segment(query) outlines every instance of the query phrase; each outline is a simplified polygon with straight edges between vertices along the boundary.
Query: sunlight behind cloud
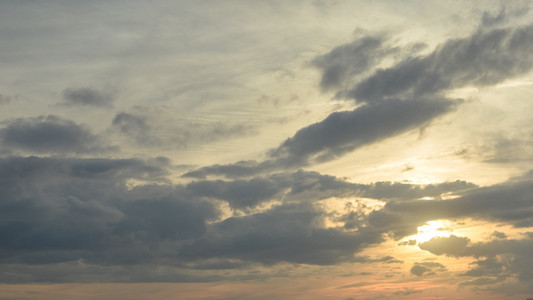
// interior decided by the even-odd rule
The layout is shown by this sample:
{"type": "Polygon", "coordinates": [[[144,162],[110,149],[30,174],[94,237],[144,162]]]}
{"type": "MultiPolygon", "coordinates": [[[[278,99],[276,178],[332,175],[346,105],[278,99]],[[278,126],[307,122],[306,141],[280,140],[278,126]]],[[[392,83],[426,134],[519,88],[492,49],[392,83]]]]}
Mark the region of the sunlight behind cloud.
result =
{"type": "Polygon", "coordinates": [[[417,227],[418,233],[411,238],[416,240],[419,244],[420,243],[428,241],[436,237],[449,237],[451,234],[450,228],[451,222],[444,220],[436,220],[432,221],[428,221],[425,225],[417,227]]]}

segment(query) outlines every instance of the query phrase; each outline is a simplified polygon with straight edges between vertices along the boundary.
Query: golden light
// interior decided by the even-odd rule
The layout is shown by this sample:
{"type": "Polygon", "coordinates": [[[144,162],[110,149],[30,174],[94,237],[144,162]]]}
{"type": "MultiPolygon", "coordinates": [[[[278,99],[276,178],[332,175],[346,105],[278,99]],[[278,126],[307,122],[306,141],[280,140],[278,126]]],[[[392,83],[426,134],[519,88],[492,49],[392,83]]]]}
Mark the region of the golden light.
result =
{"type": "Polygon", "coordinates": [[[450,226],[452,225],[451,222],[444,220],[436,220],[432,221],[428,221],[425,225],[417,227],[418,233],[410,238],[412,239],[416,239],[417,242],[420,243],[428,241],[436,237],[448,237],[451,235],[450,226]]]}

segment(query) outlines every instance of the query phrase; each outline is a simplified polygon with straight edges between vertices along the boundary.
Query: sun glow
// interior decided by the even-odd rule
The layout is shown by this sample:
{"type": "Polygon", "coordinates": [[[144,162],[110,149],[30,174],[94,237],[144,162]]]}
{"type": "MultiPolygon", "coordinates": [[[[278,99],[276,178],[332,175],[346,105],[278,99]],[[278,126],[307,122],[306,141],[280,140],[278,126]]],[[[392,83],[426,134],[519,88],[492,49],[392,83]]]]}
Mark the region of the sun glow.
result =
{"type": "Polygon", "coordinates": [[[412,237],[419,243],[425,242],[430,240],[436,237],[447,237],[451,235],[451,231],[450,230],[451,222],[444,220],[436,220],[432,221],[428,221],[425,225],[417,227],[418,233],[412,237]]]}

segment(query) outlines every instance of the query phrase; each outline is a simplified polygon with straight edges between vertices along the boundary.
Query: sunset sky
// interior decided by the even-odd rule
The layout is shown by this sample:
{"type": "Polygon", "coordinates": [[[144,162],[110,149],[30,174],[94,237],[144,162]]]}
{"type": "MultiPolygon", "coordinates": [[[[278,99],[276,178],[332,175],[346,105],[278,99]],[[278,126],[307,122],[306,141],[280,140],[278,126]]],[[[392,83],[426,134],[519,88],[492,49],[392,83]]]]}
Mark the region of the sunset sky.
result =
{"type": "Polygon", "coordinates": [[[296,0],[292,1],[56,0],[0,0],[0,299],[533,299],[533,10],[527,1],[348,1],[296,0]]]}

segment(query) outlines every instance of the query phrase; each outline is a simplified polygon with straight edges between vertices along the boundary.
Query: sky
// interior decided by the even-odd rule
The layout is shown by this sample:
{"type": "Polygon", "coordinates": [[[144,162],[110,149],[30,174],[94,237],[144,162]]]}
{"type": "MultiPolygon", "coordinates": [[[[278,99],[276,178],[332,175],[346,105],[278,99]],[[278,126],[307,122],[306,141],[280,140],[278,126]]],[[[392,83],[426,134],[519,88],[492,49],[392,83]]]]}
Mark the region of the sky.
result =
{"type": "Polygon", "coordinates": [[[533,11],[529,1],[320,1],[235,1],[118,0],[114,1],[4,0],[0,2],[0,300],[19,299],[533,299],[533,79],[533,11]]]}

